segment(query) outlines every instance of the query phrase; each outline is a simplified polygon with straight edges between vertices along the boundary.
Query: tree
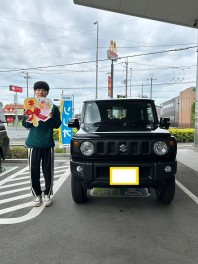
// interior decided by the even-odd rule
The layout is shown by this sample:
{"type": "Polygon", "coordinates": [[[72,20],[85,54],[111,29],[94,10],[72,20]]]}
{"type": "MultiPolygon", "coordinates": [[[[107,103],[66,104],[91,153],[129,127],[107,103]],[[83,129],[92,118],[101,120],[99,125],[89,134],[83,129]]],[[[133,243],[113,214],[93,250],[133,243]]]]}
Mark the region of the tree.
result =
{"type": "Polygon", "coordinates": [[[191,109],[192,116],[191,114],[192,118],[192,123],[194,127],[195,123],[195,102],[193,102],[191,109]]]}

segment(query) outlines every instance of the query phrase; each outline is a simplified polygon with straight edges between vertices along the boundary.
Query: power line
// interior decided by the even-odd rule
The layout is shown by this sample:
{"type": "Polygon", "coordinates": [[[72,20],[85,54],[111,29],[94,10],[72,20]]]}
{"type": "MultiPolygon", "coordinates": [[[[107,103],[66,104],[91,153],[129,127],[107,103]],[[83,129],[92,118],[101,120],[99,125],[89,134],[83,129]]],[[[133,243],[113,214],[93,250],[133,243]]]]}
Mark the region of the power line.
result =
{"type": "MultiPolygon", "coordinates": [[[[71,66],[85,64],[93,63],[97,62],[95,60],[91,60],[91,61],[78,62],[72,63],[61,64],[53,65],[43,66],[31,67],[27,68],[15,69],[5,71],[0,71],[1,72],[8,72],[19,71],[23,71],[39,69],[53,68],[58,67],[71,66]]],[[[152,55],[165,53],[172,52],[188,50],[190,49],[197,48],[197,46],[193,46],[189,47],[177,49],[165,50],[164,51],[152,52],[140,54],[131,55],[127,56],[118,57],[118,59],[123,59],[136,57],[152,55]]],[[[101,60],[97,60],[101,62],[105,61],[109,61],[109,59],[99,59],[101,60]]]]}
{"type": "MultiPolygon", "coordinates": [[[[95,89],[95,86],[89,86],[91,87],[83,86],[81,87],[50,87],[50,90],[63,89],[69,90],[73,90],[86,89],[84,88],[89,89],[95,89]]],[[[154,83],[151,85],[156,86],[161,86],[182,84],[195,84],[195,81],[190,81],[186,82],[180,82],[170,83],[172,82],[164,83],[154,83]]],[[[0,85],[0,89],[3,88],[8,88],[9,85],[0,85]]],[[[142,84],[134,84],[134,87],[142,87],[142,84]]],[[[115,85],[115,88],[123,88],[123,85],[115,85]]],[[[103,89],[107,89],[107,86],[101,86],[98,88],[103,89]]],[[[144,88],[146,86],[148,86],[150,87],[150,83],[146,84],[143,84],[144,88]]],[[[28,88],[24,87],[22,88],[26,89],[28,88]]]]}

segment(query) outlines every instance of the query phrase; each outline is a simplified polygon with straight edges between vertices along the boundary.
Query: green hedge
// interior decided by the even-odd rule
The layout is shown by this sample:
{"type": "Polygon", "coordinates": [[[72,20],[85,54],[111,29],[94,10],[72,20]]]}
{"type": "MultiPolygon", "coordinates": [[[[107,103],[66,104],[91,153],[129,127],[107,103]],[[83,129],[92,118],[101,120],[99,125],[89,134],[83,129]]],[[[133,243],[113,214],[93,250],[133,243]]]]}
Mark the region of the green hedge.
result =
{"type": "Polygon", "coordinates": [[[170,128],[169,131],[172,135],[176,137],[177,142],[194,142],[194,137],[195,129],[191,128],[182,129],[176,128],[170,128]]]}
{"type": "MultiPolygon", "coordinates": [[[[11,146],[9,147],[8,156],[5,158],[12,159],[27,159],[27,148],[24,146],[11,146]]],[[[54,150],[55,153],[67,153],[67,152],[66,148],[63,148],[55,147],[54,150]]]]}
{"type": "Polygon", "coordinates": [[[54,129],[53,135],[54,139],[55,140],[59,140],[59,129],[54,129]]]}
{"type": "Polygon", "coordinates": [[[9,149],[8,153],[8,157],[6,158],[13,159],[26,159],[27,157],[27,148],[24,146],[10,146],[9,149]]]}
{"type": "MultiPolygon", "coordinates": [[[[59,138],[59,129],[54,129],[53,136],[55,141],[56,139],[58,142],[59,138]]],[[[73,128],[73,133],[74,135],[77,131],[77,129],[75,128],[73,128]]]]}

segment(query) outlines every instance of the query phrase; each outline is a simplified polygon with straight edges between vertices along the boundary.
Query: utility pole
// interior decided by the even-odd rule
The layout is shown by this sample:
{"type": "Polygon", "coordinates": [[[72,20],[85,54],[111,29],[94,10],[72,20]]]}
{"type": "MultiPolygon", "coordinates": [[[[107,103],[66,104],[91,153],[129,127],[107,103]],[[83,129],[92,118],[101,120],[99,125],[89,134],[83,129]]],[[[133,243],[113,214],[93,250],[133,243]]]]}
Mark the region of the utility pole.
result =
{"type": "Polygon", "coordinates": [[[150,99],[152,99],[152,89],[153,81],[157,80],[152,78],[154,77],[151,76],[150,79],[146,79],[151,81],[150,95],[150,99]]]}
{"type": "Polygon", "coordinates": [[[143,98],[143,83],[142,85],[142,89],[141,94],[141,98],[143,98]]]}
{"type": "Polygon", "coordinates": [[[75,100],[74,96],[76,95],[72,94],[73,101],[72,104],[73,102],[72,106],[73,104],[72,113],[73,119],[75,115],[74,113],[75,109],[74,104],[74,98],[75,100]]]}
{"type": "Polygon", "coordinates": [[[130,68],[130,99],[131,97],[131,90],[132,76],[132,68],[130,68]]]}
{"type": "Polygon", "coordinates": [[[128,82],[128,57],[126,63],[125,61],[126,67],[126,85],[125,98],[127,98],[128,82]]]}
{"type": "Polygon", "coordinates": [[[28,90],[29,90],[28,79],[30,79],[29,74],[28,72],[23,72],[25,71],[21,72],[25,74],[24,78],[26,79],[27,93],[27,99],[29,97],[28,90]]]}

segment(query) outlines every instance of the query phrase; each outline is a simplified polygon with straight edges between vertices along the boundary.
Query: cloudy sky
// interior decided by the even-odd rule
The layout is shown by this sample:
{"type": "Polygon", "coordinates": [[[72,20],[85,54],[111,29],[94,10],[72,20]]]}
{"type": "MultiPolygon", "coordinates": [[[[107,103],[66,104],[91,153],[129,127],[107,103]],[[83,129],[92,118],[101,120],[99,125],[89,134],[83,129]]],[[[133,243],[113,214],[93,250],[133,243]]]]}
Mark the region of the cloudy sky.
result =
{"type": "Polygon", "coordinates": [[[107,85],[108,76],[111,70],[111,61],[107,59],[107,52],[111,38],[116,42],[119,59],[114,64],[114,96],[126,94],[126,86],[124,80],[128,79],[127,92],[128,96],[135,97],[143,95],[150,97],[152,79],[152,97],[158,105],[179,95],[180,91],[196,85],[196,69],[197,59],[196,55],[197,35],[196,29],[179,26],[95,9],[74,5],[73,0],[15,0],[11,1],[0,0],[0,100],[5,104],[13,102],[14,93],[9,90],[9,85],[15,85],[23,87],[23,93],[18,93],[19,104],[27,97],[27,79],[28,81],[28,95],[33,97],[33,83],[39,80],[43,80],[49,83],[50,87],[49,97],[53,99],[60,98],[61,94],[74,96],[75,113],[80,112],[82,100],[95,98],[96,90],[96,66],[97,26],[93,23],[98,20],[98,57],[99,61],[98,76],[98,98],[108,98],[107,85]],[[126,74],[128,61],[128,70],[126,74]]]}

